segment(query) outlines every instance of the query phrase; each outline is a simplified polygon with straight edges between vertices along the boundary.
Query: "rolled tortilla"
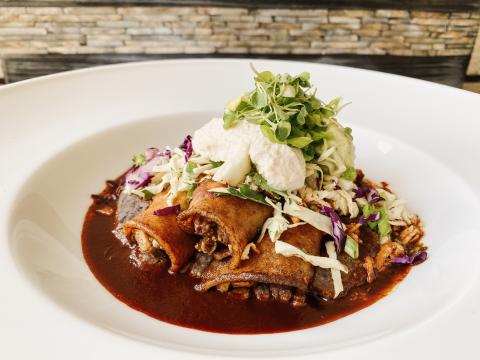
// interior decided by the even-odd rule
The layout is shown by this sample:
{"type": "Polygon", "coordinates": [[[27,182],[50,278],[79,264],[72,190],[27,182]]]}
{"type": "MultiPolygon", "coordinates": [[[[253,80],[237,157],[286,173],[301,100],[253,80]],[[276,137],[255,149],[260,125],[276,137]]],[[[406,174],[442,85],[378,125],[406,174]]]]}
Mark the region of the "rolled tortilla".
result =
{"type": "Polygon", "coordinates": [[[239,266],[243,250],[249,242],[255,240],[265,221],[272,215],[273,211],[271,207],[252,201],[228,195],[220,195],[209,190],[226,186],[217,182],[208,180],[201,183],[195,190],[188,210],[179,214],[177,218],[179,226],[187,233],[201,235],[202,239],[196,246],[197,250],[209,254],[213,254],[218,244],[223,244],[228,247],[229,257],[228,266],[233,269],[239,266]]]}
{"type": "MultiPolygon", "coordinates": [[[[245,287],[253,287],[256,296],[260,299],[262,293],[285,302],[292,300],[294,305],[296,301],[305,301],[305,294],[314,275],[314,269],[312,265],[297,257],[288,257],[275,253],[275,245],[270,239],[267,234],[256,246],[258,252],[250,251],[250,258],[241,263],[241,267],[231,270],[226,262],[213,260],[201,275],[202,282],[195,287],[200,291],[206,291],[213,287],[227,289],[230,284],[232,288],[245,287]]],[[[307,224],[288,229],[279,239],[292,245],[311,255],[319,255],[322,232],[307,224]]]]}
{"type": "Polygon", "coordinates": [[[178,225],[175,213],[164,215],[155,215],[154,211],[166,207],[166,193],[161,193],[154,197],[149,207],[143,212],[131,219],[125,222],[124,227],[125,235],[130,244],[136,244],[141,253],[153,253],[159,250],[163,250],[170,259],[170,272],[176,272],[182,268],[188,261],[194,253],[194,248],[195,240],[193,236],[182,231],[178,225]]]}

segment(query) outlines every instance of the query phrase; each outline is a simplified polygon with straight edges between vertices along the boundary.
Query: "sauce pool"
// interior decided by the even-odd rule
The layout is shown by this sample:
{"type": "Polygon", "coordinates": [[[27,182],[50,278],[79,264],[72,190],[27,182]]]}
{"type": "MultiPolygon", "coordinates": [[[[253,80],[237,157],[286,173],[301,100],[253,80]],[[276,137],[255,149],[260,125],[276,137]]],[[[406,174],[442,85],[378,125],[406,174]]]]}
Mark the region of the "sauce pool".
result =
{"type": "MultiPolygon", "coordinates": [[[[152,268],[148,271],[142,270],[133,264],[130,259],[130,249],[122,244],[112,233],[115,226],[115,215],[108,216],[97,212],[103,205],[94,201],[86,214],[82,234],[82,248],[85,259],[90,269],[100,283],[115,297],[129,306],[159,320],[180,326],[207,331],[232,334],[254,334],[282,332],[302,329],[322,325],[354,313],[376,302],[388,294],[409,272],[410,266],[393,265],[379,275],[374,282],[351,290],[347,296],[333,301],[326,301],[310,298],[307,306],[295,308],[290,305],[273,301],[263,302],[251,298],[246,301],[227,296],[217,291],[202,293],[195,291],[193,287],[198,280],[191,277],[187,273],[169,274],[167,270],[169,265],[164,263],[152,268]]],[[[109,194],[112,190],[107,187],[102,194],[109,194]]]]}

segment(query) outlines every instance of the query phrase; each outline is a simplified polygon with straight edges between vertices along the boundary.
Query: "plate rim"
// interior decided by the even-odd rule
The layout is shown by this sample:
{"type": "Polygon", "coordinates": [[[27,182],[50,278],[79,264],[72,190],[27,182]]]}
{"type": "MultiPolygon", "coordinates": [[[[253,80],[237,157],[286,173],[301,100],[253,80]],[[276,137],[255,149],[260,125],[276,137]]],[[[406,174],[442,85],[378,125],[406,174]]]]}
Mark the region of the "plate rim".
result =
{"type": "MultiPolygon", "coordinates": [[[[29,86],[39,82],[51,81],[56,79],[61,80],[70,76],[81,75],[84,73],[98,72],[112,69],[113,68],[123,68],[149,66],[167,63],[174,64],[179,62],[184,63],[211,62],[231,62],[240,63],[253,60],[248,58],[240,58],[230,59],[216,58],[212,59],[206,58],[200,59],[179,59],[157,60],[142,61],[138,62],[117,64],[113,64],[64,72],[27,80],[0,87],[0,95],[11,89],[17,89],[23,86],[29,86]]],[[[356,71],[374,73],[378,76],[385,76],[405,80],[419,82],[431,86],[447,88],[450,91],[459,91],[463,94],[473,95],[475,98],[480,100],[480,95],[472,93],[462,89],[452,88],[448,86],[434,83],[424,80],[409,78],[404,76],[384,73],[378,71],[354,68],[344,66],[325,64],[315,64],[315,66],[347,69],[356,71]]],[[[305,63],[311,66],[313,62],[297,61],[273,60],[257,59],[262,62],[267,61],[282,63],[305,63]]],[[[12,204],[7,202],[5,207],[2,203],[0,209],[9,208],[12,204]]],[[[43,164],[37,164],[36,168],[41,167],[43,164]]],[[[49,158],[56,155],[57,154],[50,154],[49,158]]],[[[17,189],[21,189],[20,185],[17,189]]]]}

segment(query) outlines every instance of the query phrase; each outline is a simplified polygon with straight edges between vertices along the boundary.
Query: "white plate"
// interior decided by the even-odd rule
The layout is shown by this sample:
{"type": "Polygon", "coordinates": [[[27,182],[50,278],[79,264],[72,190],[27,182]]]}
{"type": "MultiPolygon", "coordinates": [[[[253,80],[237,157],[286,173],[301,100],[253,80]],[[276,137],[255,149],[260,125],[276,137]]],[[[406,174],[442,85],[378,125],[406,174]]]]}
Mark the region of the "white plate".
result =
{"type": "Polygon", "coordinates": [[[120,359],[138,356],[143,359],[167,356],[174,358],[209,355],[318,357],[320,353],[334,359],[385,357],[391,359],[426,356],[441,358],[472,355],[476,349],[480,294],[479,261],[480,180],[478,138],[480,134],[480,96],[440,85],[369,71],[299,62],[255,61],[256,68],[291,73],[310,71],[321,98],[333,98],[340,95],[353,103],[341,113],[340,120],[353,128],[359,166],[375,180],[387,180],[425,221],[430,258],[425,264],[416,268],[390,295],[367,309],[325,326],[284,334],[245,336],[216,334],[187,329],[160,322],[131,309],[111,296],[93,277],[83,261],[80,244],[80,231],[90,194],[101,189],[104,180],[120,174],[127,166],[131,154],[150,146],[177,145],[183,136],[214,115],[221,114],[225,102],[252,86],[252,76],[246,60],[189,60],[131,64],[78,71],[15,84],[0,89],[1,130],[0,135],[0,282],[1,286],[0,331],[2,357],[79,358],[107,356],[120,359]]]}

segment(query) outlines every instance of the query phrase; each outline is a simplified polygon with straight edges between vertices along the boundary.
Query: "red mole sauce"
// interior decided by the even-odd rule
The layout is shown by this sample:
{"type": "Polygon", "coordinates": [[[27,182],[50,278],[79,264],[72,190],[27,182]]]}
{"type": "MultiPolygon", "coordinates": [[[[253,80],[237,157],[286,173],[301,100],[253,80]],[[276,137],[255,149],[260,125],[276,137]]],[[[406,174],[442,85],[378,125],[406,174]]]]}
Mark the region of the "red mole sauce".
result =
{"type": "MultiPolygon", "coordinates": [[[[148,271],[142,271],[130,261],[130,249],[122,244],[112,233],[115,226],[115,216],[107,214],[101,209],[105,206],[99,202],[94,202],[90,207],[85,218],[82,235],[82,245],[84,257],[93,274],[108,291],[118,299],[133,308],[159,320],[185,327],[214,332],[236,334],[253,334],[283,332],[318,326],[339,319],[362,309],[376,302],[389,293],[395,285],[408,274],[410,266],[393,265],[379,275],[374,282],[351,290],[347,296],[331,301],[309,298],[307,306],[299,308],[273,301],[261,302],[253,298],[246,300],[235,299],[217,291],[201,293],[194,290],[194,285],[198,280],[191,277],[186,273],[168,274],[168,263],[161,264],[148,271]]],[[[114,190],[108,186],[102,194],[107,195],[114,190]]]]}

